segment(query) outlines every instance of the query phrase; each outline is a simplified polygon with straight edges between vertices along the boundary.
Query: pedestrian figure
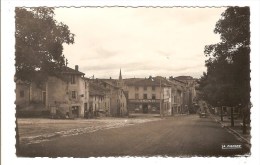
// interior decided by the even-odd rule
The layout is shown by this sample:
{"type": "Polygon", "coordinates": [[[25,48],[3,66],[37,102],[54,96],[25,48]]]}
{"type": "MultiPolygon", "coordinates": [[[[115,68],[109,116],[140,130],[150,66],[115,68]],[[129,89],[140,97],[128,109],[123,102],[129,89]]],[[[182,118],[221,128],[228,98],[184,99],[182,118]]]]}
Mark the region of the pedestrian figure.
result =
{"type": "Polygon", "coordinates": [[[66,117],[68,120],[69,116],[69,112],[66,112],[66,117]]]}
{"type": "Polygon", "coordinates": [[[89,118],[93,118],[93,112],[92,105],[89,109],[89,118]]]}
{"type": "Polygon", "coordinates": [[[89,111],[86,111],[86,118],[89,119],[89,111]]]}

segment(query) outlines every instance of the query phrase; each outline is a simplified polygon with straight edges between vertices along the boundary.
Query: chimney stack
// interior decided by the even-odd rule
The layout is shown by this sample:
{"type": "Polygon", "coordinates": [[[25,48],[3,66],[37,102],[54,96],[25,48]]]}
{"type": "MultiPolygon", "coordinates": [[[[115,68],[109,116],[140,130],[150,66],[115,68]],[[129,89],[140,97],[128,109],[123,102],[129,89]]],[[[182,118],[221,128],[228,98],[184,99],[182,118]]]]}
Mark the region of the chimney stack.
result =
{"type": "Polygon", "coordinates": [[[75,65],[75,70],[78,71],[78,67],[79,69],[78,65],[75,65]]]}

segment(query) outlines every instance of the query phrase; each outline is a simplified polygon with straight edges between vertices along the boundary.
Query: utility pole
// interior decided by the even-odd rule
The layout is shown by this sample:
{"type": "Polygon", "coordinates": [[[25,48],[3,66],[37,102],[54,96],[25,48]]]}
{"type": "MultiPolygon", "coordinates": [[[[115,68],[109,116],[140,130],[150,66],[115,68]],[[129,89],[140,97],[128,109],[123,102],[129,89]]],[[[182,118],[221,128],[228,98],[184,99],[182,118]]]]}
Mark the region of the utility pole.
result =
{"type": "Polygon", "coordinates": [[[221,105],[221,121],[223,121],[223,107],[221,105]]]}
{"type": "Polygon", "coordinates": [[[245,134],[247,133],[246,122],[246,117],[245,110],[246,108],[241,106],[240,104],[240,108],[242,109],[243,123],[242,130],[244,135],[245,134]]]}
{"type": "Polygon", "coordinates": [[[162,119],[162,98],[161,100],[162,95],[161,97],[162,93],[161,80],[160,78],[160,116],[162,119]]]}
{"type": "Polygon", "coordinates": [[[233,111],[234,111],[233,108],[235,107],[231,107],[231,127],[234,127],[234,117],[233,114],[234,116],[233,111]]]}
{"type": "Polygon", "coordinates": [[[223,121],[223,113],[222,106],[219,101],[217,102],[219,109],[220,107],[220,113],[221,121],[223,121]]]}
{"type": "Polygon", "coordinates": [[[16,132],[16,145],[15,143],[16,149],[16,155],[18,155],[19,157],[20,151],[20,139],[19,132],[18,123],[17,119],[18,121],[17,116],[18,118],[17,111],[17,106],[16,108],[16,115],[15,113],[16,118],[15,122],[16,126],[15,128],[16,132]]]}

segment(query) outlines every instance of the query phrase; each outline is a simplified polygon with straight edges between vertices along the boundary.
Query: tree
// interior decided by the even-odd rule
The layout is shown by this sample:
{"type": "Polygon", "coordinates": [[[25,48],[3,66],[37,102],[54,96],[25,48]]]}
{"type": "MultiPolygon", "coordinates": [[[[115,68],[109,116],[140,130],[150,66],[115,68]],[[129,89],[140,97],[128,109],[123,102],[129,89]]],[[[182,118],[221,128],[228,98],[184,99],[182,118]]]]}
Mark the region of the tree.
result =
{"type": "MultiPolygon", "coordinates": [[[[21,80],[30,82],[34,82],[38,84],[45,81],[49,75],[54,75],[58,76],[58,73],[64,65],[65,62],[63,53],[63,43],[70,44],[74,44],[74,34],[71,33],[67,25],[62,23],[58,23],[54,18],[54,8],[46,8],[40,7],[38,8],[15,8],[15,36],[16,40],[15,49],[15,67],[16,69],[15,78],[21,80]]],[[[16,120],[16,132],[17,130],[16,138],[16,142],[17,154],[19,154],[19,137],[17,119],[16,120]]]]}
{"type": "Polygon", "coordinates": [[[214,32],[220,35],[221,42],[214,44],[205,46],[204,52],[208,60],[206,61],[207,73],[204,73],[200,80],[200,88],[202,92],[202,97],[211,104],[215,106],[219,105],[234,106],[241,105],[247,107],[250,103],[250,26],[250,12],[249,7],[229,7],[221,16],[220,20],[216,24],[214,32]]]}
{"type": "Polygon", "coordinates": [[[41,7],[37,8],[15,8],[15,27],[16,25],[15,34],[16,41],[15,50],[15,61],[16,73],[15,75],[16,79],[25,80],[31,82],[41,82],[47,79],[48,75],[57,75],[61,68],[65,62],[63,53],[63,43],[70,44],[74,44],[74,34],[71,33],[67,25],[66,25],[61,22],[57,22],[54,18],[54,8],[46,8],[41,7]]]}

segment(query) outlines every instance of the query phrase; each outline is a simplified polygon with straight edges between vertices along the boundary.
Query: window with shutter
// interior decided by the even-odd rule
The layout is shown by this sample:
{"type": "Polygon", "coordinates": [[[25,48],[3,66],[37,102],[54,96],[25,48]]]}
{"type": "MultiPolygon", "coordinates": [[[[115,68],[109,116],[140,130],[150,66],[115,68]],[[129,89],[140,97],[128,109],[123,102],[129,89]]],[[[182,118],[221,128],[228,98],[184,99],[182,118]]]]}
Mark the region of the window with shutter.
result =
{"type": "Polygon", "coordinates": [[[75,84],[76,83],[75,79],[75,75],[71,75],[71,84],[75,84]]]}
{"type": "Polygon", "coordinates": [[[72,99],[76,99],[76,91],[72,91],[72,96],[71,94],[72,99]]]}

